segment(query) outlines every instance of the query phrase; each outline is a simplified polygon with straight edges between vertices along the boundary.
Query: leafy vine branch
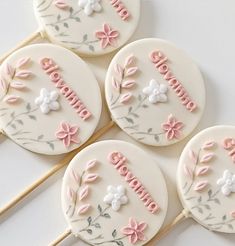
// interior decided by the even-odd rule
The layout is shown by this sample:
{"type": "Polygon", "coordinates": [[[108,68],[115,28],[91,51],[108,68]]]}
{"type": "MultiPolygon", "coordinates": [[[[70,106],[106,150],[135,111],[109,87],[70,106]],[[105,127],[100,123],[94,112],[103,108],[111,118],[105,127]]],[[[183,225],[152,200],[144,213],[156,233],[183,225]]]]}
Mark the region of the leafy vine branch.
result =
{"type": "Polygon", "coordinates": [[[63,24],[62,25],[66,28],[70,28],[69,27],[68,21],[73,20],[77,22],[80,22],[81,20],[78,16],[78,15],[81,11],[81,9],[80,9],[76,11],[71,7],[69,10],[69,16],[62,18],[60,14],[57,15],[56,19],[57,20],[51,23],[47,23],[46,26],[50,26],[54,27],[56,31],[59,31],[60,29],[59,25],[63,24]]]}

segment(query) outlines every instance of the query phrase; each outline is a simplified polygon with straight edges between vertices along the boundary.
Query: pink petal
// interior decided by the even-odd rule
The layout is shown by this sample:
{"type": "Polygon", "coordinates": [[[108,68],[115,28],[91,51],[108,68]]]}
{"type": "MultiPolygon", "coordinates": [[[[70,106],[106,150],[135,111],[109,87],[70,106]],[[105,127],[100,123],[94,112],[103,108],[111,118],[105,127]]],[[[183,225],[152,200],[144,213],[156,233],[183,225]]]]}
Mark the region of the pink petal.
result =
{"type": "Polygon", "coordinates": [[[79,140],[77,135],[71,135],[70,138],[71,138],[70,142],[73,143],[79,144],[80,142],[80,140],[79,140]]]}
{"type": "Polygon", "coordinates": [[[132,97],[132,93],[128,93],[124,94],[122,97],[121,95],[120,102],[124,104],[128,102],[129,102],[132,97]]]}
{"type": "Polygon", "coordinates": [[[174,138],[179,139],[181,136],[181,132],[177,130],[174,130],[174,138]]]}
{"type": "Polygon", "coordinates": [[[60,131],[56,133],[56,137],[61,140],[67,137],[69,135],[67,133],[63,131],[60,131]]]}
{"type": "Polygon", "coordinates": [[[116,39],[111,37],[109,37],[109,45],[115,47],[116,45],[116,39]]]}
{"type": "Polygon", "coordinates": [[[114,68],[115,72],[121,77],[123,77],[124,69],[118,64],[116,64],[114,68]]]}
{"type": "Polygon", "coordinates": [[[32,74],[30,71],[26,70],[22,70],[18,72],[15,74],[15,77],[22,79],[26,79],[30,77],[32,74]]]}
{"type": "Polygon", "coordinates": [[[25,84],[19,81],[14,81],[10,84],[10,88],[11,87],[18,90],[24,89],[26,87],[25,84]]]}
{"type": "Polygon", "coordinates": [[[86,169],[87,171],[91,169],[97,165],[97,160],[95,159],[90,161],[86,164],[86,169]]]}
{"type": "Polygon", "coordinates": [[[29,57],[25,57],[20,59],[17,61],[16,67],[19,68],[20,68],[26,65],[30,62],[31,58],[29,57]]]}
{"type": "Polygon", "coordinates": [[[5,91],[7,88],[7,82],[4,80],[6,79],[0,78],[0,86],[3,91],[5,91]]]}
{"type": "Polygon", "coordinates": [[[207,174],[209,172],[210,168],[209,166],[205,166],[200,168],[199,168],[196,173],[196,176],[201,176],[207,174]]]}
{"type": "Polygon", "coordinates": [[[97,31],[96,33],[96,37],[99,39],[103,39],[106,38],[106,34],[105,33],[101,31],[97,31]]]}
{"type": "Polygon", "coordinates": [[[121,231],[123,234],[128,236],[133,234],[134,233],[134,229],[127,226],[127,227],[122,228],[121,231]]]}
{"type": "Polygon", "coordinates": [[[163,124],[162,125],[162,129],[165,131],[169,131],[171,128],[171,126],[167,123],[163,124]]]}
{"type": "Polygon", "coordinates": [[[79,128],[80,127],[75,126],[71,126],[69,132],[72,136],[73,135],[77,133],[79,128]]]}
{"type": "Polygon", "coordinates": [[[120,89],[120,85],[118,81],[113,77],[112,78],[112,84],[113,88],[115,88],[118,92],[120,89]]]}
{"type": "Polygon", "coordinates": [[[147,227],[147,223],[143,222],[140,222],[138,225],[138,226],[137,230],[140,231],[144,231],[147,227]]]}
{"type": "Polygon", "coordinates": [[[68,197],[70,200],[71,201],[73,202],[75,199],[76,193],[75,192],[72,188],[68,187],[67,193],[68,197]]]}
{"type": "Polygon", "coordinates": [[[87,183],[91,183],[98,179],[99,175],[94,173],[90,173],[92,174],[88,174],[84,179],[84,182],[87,183]]]}
{"type": "Polygon", "coordinates": [[[132,218],[129,219],[129,224],[131,228],[136,229],[137,229],[138,225],[136,220],[132,218]]]}
{"type": "Polygon", "coordinates": [[[119,35],[119,32],[118,31],[114,31],[114,30],[110,32],[109,37],[114,38],[116,39],[119,35]]]}
{"type": "Polygon", "coordinates": [[[193,172],[192,168],[185,164],[184,167],[184,173],[189,177],[192,179],[193,179],[193,172]]]}
{"type": "Polygon", "coordinates": [[[181,122],[176,122],[174,126],[175,129],[180,130],[184,127],[184,124],[181,122]]]}
{"type": "Polygon", "coordinates": [[[9,95],[10,96],[6,96],[4,99],[4,102],[11,104],[13,104],[19,101],[20,97],[19,96],[9,95]]]}
{"type": "Polygon", "coordinates": [[[63,0],[58,0],[54,1],[55,6],[61,9],[65,9],[69,7],[67,3],[63,0]]]}
{"type": "Polygon", "coordinates": [[[215,155],[214,153],[209,153],[205,155],[201,158],[200,162],[203,163],[207,163],[213,159],[215,155]]]}
{"type": "Polygon", "coordinates": [[[70,127],[68,123],[64,122],[62,124],[61,122],[61,127],[65,132],[69,132],[70,127]]]}
{"type": "Polygon", "coordinates": [[[5,69],[6,74],[10,76],[12,78],[13,78],[15,71],[15,70],[11,65],[7,63],[5,69]]]}
{"type": "Polygon", "coordinates": [[[212,141],[208,141],[210,142],[206,142],[203,146],[202,149],[204,150],[208,150],[212,148],[216,145],[216,142],[212,141]]]}
{"type": "Polygon", "coordinates": [[[135,58],[133,54],[132,54],[126,58],[125,62],[124,67],[126,67],[132,64],[133,63],[135,58]]]}
{"type": "Polygon", "coordinates": [[[128,69],[127,68],[126,75],[127,76],[131,76],[135,74],[138,70],[138,67],[132,67],[128,69]]]}
{"type": "Polygon", "coordinates": [[[174,129],[173,131],[172,129],[168,131],[166,135],[168,140],[172,140],[174,137],[174,133],[175,135],[174,129]]]}
{"type": "Polygon", "coordinates": [[[198,182],[194,187],[194,190],[197,191],[203,191],[208,185],[209,184],[208,181],[200,181],[202,182],[198,182]]]}
{"type": "Polygon", "coordinates": [[[233,211],[232,210],[231,215],[235,220],[235,211],[233,211]]]}
{"type": "Polygon", "coordinates": [[[91,206],[90,204],[86,204],[81,206],[77,209],[79,210],[76,212],[80,215],[84,214],[88,211],[91,206]]]}
{"type": "Polygon", "coordinates": [[[104,24],[103,28],[105,33],[108,34],[110,33],[111,29],[109,25],[108,24],[104,24]]]}
{"type": "Polygon", "coordinates": [[[80,191],[79,196],[79,200],[81,201],[87,197],[89,192],[89,188],[90,187],[86,186],[80,191]]]}
{"type": "Polygon", "coordinates": [[[135,80],[127,80],[129,81],[124,81],[121,85],[121,87],[127,89],[131,88],[136,84],[135,80]]]}
{"type": "Polygon", "coordinates": [[[102,39],[101,43],[101,47],[104,49],[108,46],[109,42],[109,39],[107,38],[103,38],[105,39],[102,39]]]}
{"type": "Polygon", "coordinates": [[[135,232],[129,236],[129,240],[131,244],[135,244],[138,240],[138,236],[136,232],[135,232]]]}
{"type": "Polygon", "coordinates": [[[63,143],[67,149],[69,147],[71,143],[71,139],[69,135],[68,135],[63,139],[63,143]]]}
{"type": "Polygon", "coordinates": [[[72,178],[74,179],[76,183],[79,183],[80,179],[80,177],[78,173],[76,172],[74,171],[76,170],[72,170],[71,173],[72,178]]]}
{"type": "Polygon", "coordinates": [[[195,165],[197,163],[197,159],[198,159],[194,151],[190,149],[189,152],[189,157],[193,162],[195,165]]]}
{"type": "Polygon", "coordinates": [[[137,232],[137,234],[138,240],[142,241],[146,240],[146,238],[143,232],[137,232]]]}

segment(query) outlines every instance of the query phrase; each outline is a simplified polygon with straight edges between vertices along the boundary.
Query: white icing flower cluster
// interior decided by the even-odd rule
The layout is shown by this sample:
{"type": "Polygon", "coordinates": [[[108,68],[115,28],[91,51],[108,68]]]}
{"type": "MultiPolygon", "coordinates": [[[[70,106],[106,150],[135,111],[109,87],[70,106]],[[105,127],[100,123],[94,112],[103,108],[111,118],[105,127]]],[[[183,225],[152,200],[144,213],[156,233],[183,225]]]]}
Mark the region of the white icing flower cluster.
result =
{"type": "Polygon", "coordinates": [[[118,211],[121,207],[121,205],[123,205],[127,204],[128,200],[127,196],[125,195],[126,191],[124,187],[123,186],[119,186],[115,187],[110,185],[109,187],[108,185],[107,192],[108,193],[104,198],[104,202],[107,204],[111,205],[113,210],[116,211],[118,211]]]}
{"type": "Polygon", "coordinates": [[[85,14],[89,16],[92,15],[93,12],[100,12],[102,9],[102,7],[100,3],[101,0],[79,0],[78,2],[78,6],[83,9],[85,14]]]}
{"type": "Polygon", "coordinates": [[[35,99],[35,104],[38,106],[40,106],[40,108],[43,114],[47,114],[51,111],[54,111],[59,110],[60,106],[60,105],[57,100],[58,100],[59,96],[59,93],[55,91],[51,91],[51,92],[44,88],[42,88],[40,92],[40,96],[39,97],[35,99]]]}
{"type": "Polygon", "coordinates": [[[225,196],[229,196],[231,193],[235,192],[235,174],[234,174],[228,170],[225,170],[223,174],[223,177],[218,180],[217,183],[220,187],[221,185],[221,191],[225,196]]]}
{"type": "Polygon", "coordinates": [[[162,103],[167,101],[167,99],[168,99],[166,94],[168,90],[168,89],[167,85],[158,83],[156,80],[152,79],[149,84],[149,86],[148,86],[143,89],[143,93],[147,95],[148,95],[149,102],[153,104],[160,102],[162,103]]]}

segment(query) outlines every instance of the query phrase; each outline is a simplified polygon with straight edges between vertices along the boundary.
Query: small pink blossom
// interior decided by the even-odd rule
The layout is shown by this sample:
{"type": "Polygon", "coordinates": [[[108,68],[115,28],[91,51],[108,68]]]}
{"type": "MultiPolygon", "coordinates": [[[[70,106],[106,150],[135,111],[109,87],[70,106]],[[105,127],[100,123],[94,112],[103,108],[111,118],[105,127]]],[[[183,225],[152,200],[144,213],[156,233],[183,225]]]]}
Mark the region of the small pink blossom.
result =
{"type": "Polygon", "coordinates": [[[168,120],[166,123],[162,124],[162,127],[166,134],[167,139],[169,140],[176,139],[180,138],[181,134],[181,130],[184,126],[184,124],[176,119],[173,115],[169,115],[168,120]]]}
{"type": "Polygon", "coordinates": [[[65,146],[66,147],[68,148],[71,144],[72,143],[77,143],[77,145],[80,141],[78,139],[78,133],[79,127],[77,126],[72,126],[68,123],[64,122],[62,122],[57,132],[56,133],[56,137],[60,140],[62,140],[65,146]]]}
{"type": "Polygon", "coordinates": [[[57,8],[62,9],[67,9],[69,6],[66,2],[65,0],[54,0],[54,4],[57,8]]]}
{"type": "Polygon", "coordinates": [[[101,46],[104,50],[108,45],[112,46],[115,46],[116,40],[118,38],[119,34],[119,32],[115,30],[111,30],[113,29],[107,24],[104,24],[103,29],[103,31],[98,31],[96,32],[96,36],[100,41],[101,39],[101,46]]]}
{"type": "Polygon", "coordinates": [[[128,236],[130,244],[134,244],[138,241],[142,241],[146,240],[144,233],[143,233],[147,226],[147,224],[143,222],[138,223],[135,219],[131,218],[130,217],[128,226],[124,227],[121,231],[124,235],[128,236]]]}

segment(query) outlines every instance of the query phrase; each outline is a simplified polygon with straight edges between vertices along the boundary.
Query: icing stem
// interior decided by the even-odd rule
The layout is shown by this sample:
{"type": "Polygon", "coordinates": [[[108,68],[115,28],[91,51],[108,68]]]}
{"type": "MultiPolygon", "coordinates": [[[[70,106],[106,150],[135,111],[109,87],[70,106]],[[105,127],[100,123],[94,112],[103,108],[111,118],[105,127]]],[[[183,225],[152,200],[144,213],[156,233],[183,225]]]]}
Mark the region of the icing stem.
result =
{"type": "Polygon", "coordinates": [[[194,183],[195,177],[196,177],[195,172],[197,167],[199,163],[200,157],[199,159],[200,155],[202,149],[200,148],[198,152],[196,163],[193,169],[193,176],[192,181],[190,185],[186,191],[185,191],[184,195],[187,195],[191,189],[194,183]]]}
{"type": "Polygon", "coordinates": [[[11,117],[13,118],[6,124],[5,128],[7,128],[9,126],[17,119],[21,116],[30,114],[31,113],[36,112],[39,108],[38,107],[36,108],[31,110],[27,110],[27,111],[14,116],[15,117],[11,117]]]}

